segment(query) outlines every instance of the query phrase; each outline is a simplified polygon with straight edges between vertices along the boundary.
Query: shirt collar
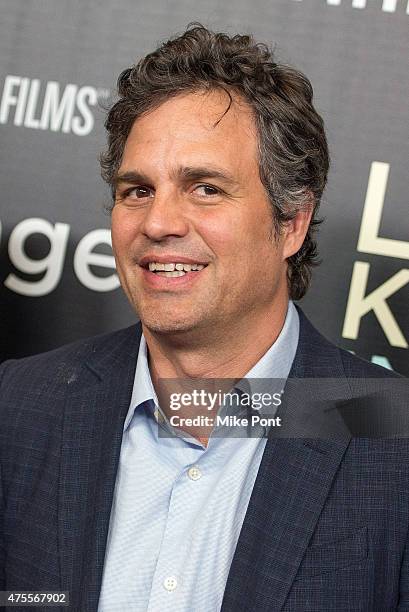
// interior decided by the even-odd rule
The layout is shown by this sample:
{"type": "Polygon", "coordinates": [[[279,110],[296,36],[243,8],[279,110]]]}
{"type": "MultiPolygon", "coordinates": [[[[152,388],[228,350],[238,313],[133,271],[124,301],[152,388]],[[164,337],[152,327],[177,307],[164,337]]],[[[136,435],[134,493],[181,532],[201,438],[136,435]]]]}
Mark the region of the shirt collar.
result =
{"type": "MultiPolygon", "coordinates": [[[[279,336],[268,350],[235,387],[248,393],[248,386],[251,378],[264,379],[287,379],[297,348],[299,336],[299,316],[293,302],[289,300],[285,322],[279,336]]],[[[149,371],[147,345],[143,333],[140,342],[133,388],[130,405],[124,424],[124,431],[128,428],[136,408],[145,402],[150,402],[152,411],[158,408],[159,404],[149,371]]]]}
{"type": "Polygon", "coordinates": [[[153,402],[154,407],[157,407],[159,404],[150,374],[148,362],[148,354],[146,341],[142,332],[140,343],[136,368],[133,388],[130,405],[124,424],[124,430],[127,429],[133,416],[135,409],[141,404],[148,401],[153,402]]]}
{"type": "Polygon", "coordinates": [[[261,358],[249,371],[243,378],[281,378],[286,379],[290,371],[291,367],[297,348],[299,336],[299,315],[291,299],[289,302],[285,321],[280,333],[275,341],[267,351],[261,358]]]}

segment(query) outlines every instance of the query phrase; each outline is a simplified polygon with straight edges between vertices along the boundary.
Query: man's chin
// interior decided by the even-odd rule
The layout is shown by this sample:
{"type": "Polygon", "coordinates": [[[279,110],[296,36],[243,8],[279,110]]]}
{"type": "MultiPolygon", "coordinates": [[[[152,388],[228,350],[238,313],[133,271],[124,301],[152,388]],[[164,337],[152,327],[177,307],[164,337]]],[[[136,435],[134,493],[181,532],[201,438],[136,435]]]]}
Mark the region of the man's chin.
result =
{"type": "Polygon", "coordinates": [[[150,332],[154,334],[164,334],[168,335],[186,333],[191,332],[198,328],[198,322],[176,319],[157,319],[153,320],[150,318],[141,318],[141,321],[144,327],[150,332]]]}

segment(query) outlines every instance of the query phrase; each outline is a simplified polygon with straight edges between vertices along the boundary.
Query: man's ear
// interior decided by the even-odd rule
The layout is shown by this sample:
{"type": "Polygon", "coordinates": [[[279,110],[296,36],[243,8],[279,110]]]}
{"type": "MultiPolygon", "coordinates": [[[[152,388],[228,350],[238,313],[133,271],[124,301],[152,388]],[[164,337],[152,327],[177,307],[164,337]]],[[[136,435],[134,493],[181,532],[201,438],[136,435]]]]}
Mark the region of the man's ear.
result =
{"type": "Polygon", "coordinates": [[[301,210],[298,211],[293,219],[285,223],[284,229],[283,256],[286,259],[299,251],[303,243],[311,221],[314,206],[312,200],[310,203],[306,203],[301,210]]]}

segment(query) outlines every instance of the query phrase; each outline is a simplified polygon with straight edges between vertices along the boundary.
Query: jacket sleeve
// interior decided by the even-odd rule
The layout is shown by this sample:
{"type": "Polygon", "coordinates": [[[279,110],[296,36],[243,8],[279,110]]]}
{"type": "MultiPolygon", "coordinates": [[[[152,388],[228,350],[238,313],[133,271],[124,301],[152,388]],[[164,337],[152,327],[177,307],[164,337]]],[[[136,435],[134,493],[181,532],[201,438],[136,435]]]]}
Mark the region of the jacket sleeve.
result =
{"type": "Polygon", "coordinates": [[[5,555],[4,534],[3,530],[4,516],[4,501],[2,481],[1,464],[0,462],[0,591],[5,590],[5,555]]]}
{"type": "MultiPolygon", "coordinates": [[[[6,584],[5,568],[6,558],[6,550],[4,536],[4,511],[6,502],[3,479],[3,463],[4,458],[3,454],[4,450],[4,440],[1,432],[5,430],[2,426],[4,417],[4,411],[2,410],[4,386],[2,384],[5,372],[8,366],[12,361],[12,359],[1,364],[0,369],[0,590],[6,590],[6,584]]],[[[5,608],[0,608],[0,612],[5,608]]]]}
{"type": "Polygon", "coordinates": [[[400,573],[399,594],[399,604],[397,610],[399,612],[407,612],[409,609],[409,528],[408,533],[402,561],[400,573]]]}

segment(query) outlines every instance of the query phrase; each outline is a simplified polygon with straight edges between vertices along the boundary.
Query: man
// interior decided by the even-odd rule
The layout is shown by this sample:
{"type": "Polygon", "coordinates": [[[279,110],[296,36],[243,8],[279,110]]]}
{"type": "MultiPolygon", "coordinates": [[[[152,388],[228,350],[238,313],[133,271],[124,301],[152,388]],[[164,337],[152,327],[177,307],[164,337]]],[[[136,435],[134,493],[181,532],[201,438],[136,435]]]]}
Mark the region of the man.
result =
{"type": "MultiPolygon", "coordinates": [[[[349,406],[362,380],[395,381],[394,375],[355,357],[324,340],[294,303],[308,290],[311,266],[315,264],[317,212],[328,169],[328,154],[322,120],[313,107],[311,84],[299,71],[275,63],[268,49],[246,36],[231,37],[194,25],[119,76],[119,99],[108,114],[109,146],[102,160],[103,175],[113,192],[112,225],[113,248],[122,285],[142,324],[2,366],[1,443],[1,589],[25,591],[69,591],[72,611],[250,611],[409,610],[408,493],[408,445],[406,440],[353,437],[334,420],[321,438],[315,433],[317,411],[311,409],[324,383],[307,394],[306,380],[331,382],[324,394],[325,415],[342,414],[328,409],[327,399],[349,406]],[[239,436],[222,435],[213,422],[172,427],[172,410],[163,381],[204,381],[235,389],[246,379],[253,391],[256,380],[283,381],[302,378],[306,386],[289,393],[279,410],[285,433],[239,436]],[[300,406],[315,421],[312,430],[295,412],[300,406]]],[[[222,413],[224,402],[218,402],[214,411],[222,413]]]]}

